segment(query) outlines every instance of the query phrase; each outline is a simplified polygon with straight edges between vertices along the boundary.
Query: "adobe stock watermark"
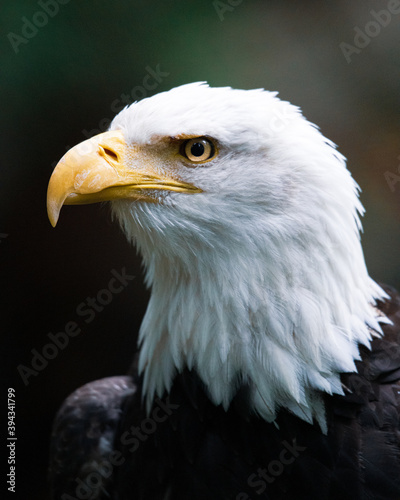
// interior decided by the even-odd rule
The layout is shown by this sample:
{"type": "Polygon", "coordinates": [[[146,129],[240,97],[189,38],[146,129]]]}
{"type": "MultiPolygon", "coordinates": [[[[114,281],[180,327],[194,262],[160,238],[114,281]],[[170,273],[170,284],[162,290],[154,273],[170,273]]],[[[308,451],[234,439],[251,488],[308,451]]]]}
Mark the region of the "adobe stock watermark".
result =
{"type": "MultiPolygon", "coordinates": [[[[256,473],[251,474],[248,478],[247,485],[254,489],[257,495],[261,495],[266,489],[268,484],[272,484],[278,476],[279,476],[283,473],[286,466],[291,464],[299,457],[300,453],[306,450],[306,447],[300,446],[297,444],[296,439],[293,439],[292,443],[287,442],[286,440],[282,442],[283,447],[277,459],[270,461],[266,467],[259,467],[256,473]]],[[[236,500],[250,500],[249,494],[241,492],[236,496],[236,500]]]]}
{"type": "MultiPolygon", "coordinates": [[[[384,174],[385,179],[392,193],[395,192],[396,188],[395,186],[400,182],[400,162],[397,168],[398,174],[394,173],[390,171],[386,171],[384,174]]],[[[397,159],[400,160],[400,156],[398,156],[397,159]]]]}
{"type": "Polygon", "coordinates": [[[225,17],[225,13],[234,11],[236,7],[240,5],[243,1],[244,0],[226,0],[226,2],[218,0],[216,0],[212,2],[220,21],[224,21],[225,17]]]}
{"type": "MultiPolygon", "coordinates": [[[[161,69],[159,64],[157,64],[154,69],[149,65],[145,67],[146,74],[144,76],[140,85],[133,87],[129,93],[123,93],[117,98],[112,101],[110,108],[113,113],[117,114],[127,105],[131,104],[137,100],[148,97],[150,91],[154,91],[170,74],[170,73],[161,69]]],[[[97,127],[91,130],[83,129],[82,134],[88,139],[103,132],[107,131],[112,121],[110,118],[102,118],[99,122],[97,127]]],[[[52,168],[55,168],[59,161],[56,161],[51,164],[52,168]]],[[[68,152],[73,146],[66,146],[65,150],[68,152]]],[[[90,145],[87,145],[88,150],[84,153],[90,153],[90,145]]]]}
{"type": "MultiPolygon", "coordinates": [[[[31,377],[35,377],[47,367],[50,361],[55,359],[61,351],[62,351],[68,346],[71,339],[78,336],[83,331],[76,321],[70,321],[65,324],[64,330],[54,334],[50,332],[46,335],[50,342],[46,344],[39,350],[35,348],[31,350],[32,358],[28,366],[22,364],[18,365],[17,369],[25,386],[29,384],[31,377]]],[[[135,277],[126,273],[126,267],[119,272],[113,269],[111,272],[112,277],[109,281],[107,287],[98,291],[95,297],[88,297],[75,308],[76,315],[84,319],[84,323],[89,324],[95,319],[96,315],[104,310],[104,308],[112,302],[114,296],[122,292],[135,277]]]]}
{"type": "MultiPolygon", "coordinates": [[[[126,106],[138,100],[148,97],[149,91],[153,91],[160,85],[162,81],[170,75],[170,72],[162,71],[158,63],[154,69],[148,65],[145,68],[146,73],[142,80],[142,84],[133,87],[129,93],[123,93],[116,99],[112,101],[110,108],[113,113],[117,114],[126,106]]],[[[105,118],[100,121],[98,127],[89,131],[85,129],[82,130],[83,135],[87,138],[91,138],[91,137],[107,130],[111,123],[112,119],[105,118]]]]}
{"type": "Polygon", "coordinates": [[[268,138],[273,138],[278,134],[283,132],[286,128],[294,119],[298,117],[298,113],[293,106],[284,106],[286,107],[278,108],[273,112],[270,118],[269,117],[267,134],[268,138]]]}
{"type": "MultiPolygon", "coordinates": [[[[103,488],[104,483],[110,478],[113,473],[115,468],[124,464],[126,460],[127,454],[115,449],[108,453],[108,455],[96,465],[96,470],[89,473],[84,479],[78,478],[74,479],[76,483],[75,496],[65,493],[61,496],[62,500],[85,500],[93,498],[98,498],[98,494],[103,488]]],[[[179,410],[179,405],[171,403],[168,396],[165,400],[155,398],[155,405],[149,417],[145,418],[136,426],[132,425],[129,430],[125,431],[120,438],[120,443],[125,446],[128,453],[135,453],[143,442],[147,440],[150,435],[155,433],[159,425],[170,417],[174,411],[179,410]]]]}
{"type": "Polygon", "coordinates": [[[29,19],[25,16],[21,17],[22,26],[19,34],[10,31],[6,36],[10,43],[12,48],[17,55],[20,51],[20,46],[28,44],[30,40],[34,38],[41,28],[45,27],[48,23],[50,18],[52,18],[56,16],[60,10],[60,5],[65,5],[71,1],[69,0],[40,0],[37,2],[39,9],[33,15],[31,19],[29,19]]]}
{"type": "Polygon", "coordinates": [[[359,26],[354,27],[355,35],[353,41],[353,45],[342,41],[339,46],[347,62],[350,63],[354,54],[358,54],[369,45],[372,39],[377,37],[381,32],[381,30],[389,25],[393,16],[400,14],[400,0],[389,0],[386,9],[383,9],[377,12],[373,9],[370,11],[371,19],[362,30],[359,26]]]}

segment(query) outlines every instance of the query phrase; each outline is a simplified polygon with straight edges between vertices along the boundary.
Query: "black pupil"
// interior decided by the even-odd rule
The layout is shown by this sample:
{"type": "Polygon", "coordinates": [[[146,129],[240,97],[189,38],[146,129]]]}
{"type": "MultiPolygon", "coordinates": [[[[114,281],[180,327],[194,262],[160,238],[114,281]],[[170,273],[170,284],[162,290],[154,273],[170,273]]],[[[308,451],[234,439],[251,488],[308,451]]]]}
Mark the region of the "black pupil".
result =
{"type": "Polygon", "coordinates": [[[205,151],[205,148],[203,144],[199,142],[195,143],[191,146],[191,154],[196,157],[199,157],[203,155],[205,151]]]}

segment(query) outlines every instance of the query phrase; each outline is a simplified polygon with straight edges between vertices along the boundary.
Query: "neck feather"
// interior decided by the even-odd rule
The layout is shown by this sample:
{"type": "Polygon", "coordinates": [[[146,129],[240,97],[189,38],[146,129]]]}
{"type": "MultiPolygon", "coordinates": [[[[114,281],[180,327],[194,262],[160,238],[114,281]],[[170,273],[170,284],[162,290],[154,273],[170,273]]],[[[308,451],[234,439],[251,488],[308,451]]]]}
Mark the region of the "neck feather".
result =
{"type": "MultiPolygon", "coordinates": [[[[214,403],[227,409],[240,384],[249,385],[252,410],[268,421],[273,421],[279,408],[284,407],[308,422],[317,420],[324,431],[326,427],[322,393],[343,394],[339,374],[356,370],[354,361],[359,359],[359,344],[369,346],[372,336],[382,334],[374,306],[376,299],[386,297],[381,288],[368,277],[358,236],[354,231],[340,234],[338,238],[348,238],[347,251],[342,251],[339,242],[331,239],[329,226],[323,234],[310,232],[306,246],[303,239],[294,237],[296,229],[287,227],[287,236],[281,232],[279,237],[266,227],[257,240],[240,227],[240,237],[233,230],[215,239],[192,234],[190,239],[181,238],[180,252],[169,252],[169,245],[174,236],[169,227],[167,232],[149,230],[152,220],[169,220],[164,207],[155,216],[151,206],[152,214],[145,207],[140,216],[135,213],[135,227],[124,227],[142,252],[152,293],[140,334],[141,347],[139,368],[144,374],[144,392],[149,407],[155,396],[170,390],[175,375],[186,367],[196,370],[214,403]]],[[[180,237],[185,229],[179,227],[180,237]]]]}

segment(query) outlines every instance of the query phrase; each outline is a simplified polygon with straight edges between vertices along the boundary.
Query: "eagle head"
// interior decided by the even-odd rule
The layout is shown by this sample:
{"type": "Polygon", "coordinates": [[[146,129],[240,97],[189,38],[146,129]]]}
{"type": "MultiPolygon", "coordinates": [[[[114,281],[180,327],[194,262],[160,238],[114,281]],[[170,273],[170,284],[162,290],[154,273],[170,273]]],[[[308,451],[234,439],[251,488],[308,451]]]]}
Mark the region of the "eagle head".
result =
{"type": "Polygon", "coordinates": [[[346,167],[345,159],[314,125],[305,119],[298,108],[265,90],[238,90],[230,88],[212,88],[201,82],[179,87],[132,104],[121,111],[112,122],[109,130],[74,147],[60,161],[51,177],[48,192],[48,211],[50,220],[55,226],[62,205],[111,201],[111,209],[126,235],[141,252],[152,294],[140,331],[140,369],[144,374],[144,389],[149,406],[156,394],[161,395],[170,388],[176,373],[188,368],[197,372],[213,402],[228,407],[239,387],[245,383],[249,388],[250,409],[268,421],[273,421],[282,406],[307,421],[318,420],[322,429],[326,429],[322,393],[342,393],[340,373],[354,371],[360,344],[368,346],[373,335],[381,335],[374,303],[386,294],[368,275],[360,242],[360,215],[364,211],[358,199],[358,187],[346,167]]]}

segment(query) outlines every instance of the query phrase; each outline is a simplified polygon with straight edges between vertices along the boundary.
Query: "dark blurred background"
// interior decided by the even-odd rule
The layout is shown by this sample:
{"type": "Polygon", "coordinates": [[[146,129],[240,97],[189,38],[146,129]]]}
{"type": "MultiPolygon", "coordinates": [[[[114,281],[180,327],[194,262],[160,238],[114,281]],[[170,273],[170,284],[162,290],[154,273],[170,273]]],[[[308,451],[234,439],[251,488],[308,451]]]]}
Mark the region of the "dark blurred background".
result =
{"type": "MultiPolygon", "coordinates": [[[[290,1],[223,0],[219,2],[178,0],[128,1],[11,1],[0,6],[1,40],[0,68],[1,108],[1,195],[0,199],[1,325],[3,345],[2,380],[16,391],[17,457],[16,494],[12,498],[37,500],[46,498],[46,468],[51,422],[62,400],[78,386],[95,379],[127,371],[136,346],[136,335],[149,297],[143,283],[140,260],[111,219],[107,205],[64,207],[58,227],[53,230],[47,219],[45,204],[47,183],[55,163],[70,146],[106,129],[122,99],[128,102],[192,81],[205,80],[214,86],[226,85],[247,89],[261,87],[279,91],[281,97],[300,106],[308,119],[316,123],[348,159],[349,168],[362,188],[362,201],[366,209],[363,242],[368,268],[375,279],[400,287],[400,25],[400,1],[290,1]],[[43,368],[26,374],[25,384],[17,368],[31,367],[32,349],[40,351],[49,343],[48,333],[64,332],[67,322],[75,322],[82,331],[43,368]],[[110,298],[106,291],[113,271],[121,272],[123,268],[134,277],[122,292],[110,298]],[[97,295],[106,305],[92,317],[80,315],[79,305],[97,295]],[[160,74],[152,89],[144,88],[152,71],[160,74]]],[[[6,429],[6,390],[2,391],[1,430],[6,429]]],[[[1,461],[6,461],[6,448],[1,461]]]]}

